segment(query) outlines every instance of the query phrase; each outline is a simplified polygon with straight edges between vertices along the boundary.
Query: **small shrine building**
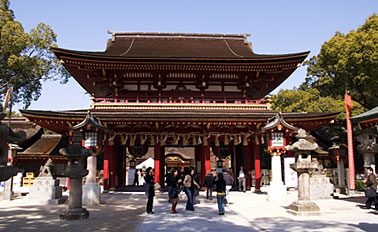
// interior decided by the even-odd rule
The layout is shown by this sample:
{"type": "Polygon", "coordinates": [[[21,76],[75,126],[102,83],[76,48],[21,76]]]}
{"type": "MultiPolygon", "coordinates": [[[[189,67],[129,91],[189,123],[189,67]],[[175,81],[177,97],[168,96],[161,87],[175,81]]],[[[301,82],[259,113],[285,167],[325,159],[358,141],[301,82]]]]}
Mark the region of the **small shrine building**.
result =
{"type": "MultiPolygon", "coordinates": [[[[194,149],[196,170],[200,173],[202,182],[210,167],[210,151],[222,158],[230,154],[235,174],[242,164],[247,172],[247,186],[251,185],[251,172],[253,166],[256,172],[256,189],[260,185],[260,144],[264,143],[263,137],[253,134],[267,123],[268,119],[274,117],[278,112],[270,109],[269,102],[265,97],[291,75],[307,56],[309,52],[275,55],[260,55],[253,52],[251,43],[247,39],[249,34],[205,34],[109,32],[112,36],[108,41],[106,50],[102,52],[76,51],[58,48],[51,48],[54,53],[79,84],[93,97],[89,109],[60,111],[22,110],[22,114],[29,119],[42,127],[60,134],[70,136],[69,128],[81,122],[89,111],[100,120],[102,124],[112,130],[114,134],[108,135],[103,141],[104,151],[104,190],[113,189],[125,186],[126,162],[126,150],[135,157],[143,156],[151,146],[154,150],[155,170],[155,181],[164,184],[165,148],[172,147],[190,147],[194,149]]],[[[312,113],[282,112],[282,116],[289,125],[308,130],[327,124],[335,118],[338,113],[312,113]]],[[[286,132],[285,139],[290,144],[292,135],[286,132]]]]}

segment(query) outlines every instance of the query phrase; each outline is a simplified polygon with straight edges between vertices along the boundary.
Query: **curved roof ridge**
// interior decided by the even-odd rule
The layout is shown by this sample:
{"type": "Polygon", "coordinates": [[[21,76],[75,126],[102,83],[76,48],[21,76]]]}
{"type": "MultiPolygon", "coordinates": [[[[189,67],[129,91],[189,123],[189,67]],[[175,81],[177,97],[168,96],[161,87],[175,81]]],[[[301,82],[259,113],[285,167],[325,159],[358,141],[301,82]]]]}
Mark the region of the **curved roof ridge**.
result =
{"type": "Polygon", "coordinates": [[[134,43],[135,39],[133,39],[130,44],[128,49],[123,53],[119,56],[125,56],[131,49],[134,43]]]}
{"type": "Polygon", "coordinates": [[[180,38],[193,38],[204,39],[208,38],[217,39],[243,39],[243,40],[252,35],[248,33],[240,34],[232,34],[210,33],[181,33],[173,32],[175,33],[165,32],[115,32],[107,30],[109,34],[112,34],[112,40],[114,40],[116,36],[127,37],[150,37],[154,38],[159,37],[180,38]]]}
{"type": "Polygon", "coordinates": [[[229,45],[227,41],[227,40],[224,39],[224,41],[229,51],[236,56],[239,57],[243,58],[245,56],[242,56],[233,51],[232,49],[229,45]]]}

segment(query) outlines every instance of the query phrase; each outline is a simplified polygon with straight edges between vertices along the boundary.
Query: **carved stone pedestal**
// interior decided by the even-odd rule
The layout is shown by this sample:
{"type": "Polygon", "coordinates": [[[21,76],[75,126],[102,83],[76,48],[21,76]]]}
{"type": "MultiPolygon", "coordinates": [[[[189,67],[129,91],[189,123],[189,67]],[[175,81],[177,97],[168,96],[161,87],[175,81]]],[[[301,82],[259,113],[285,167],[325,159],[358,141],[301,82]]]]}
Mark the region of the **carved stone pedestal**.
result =
{"type": "Polygon", "coordinates": [[[296,216],[317,216],[321,215],[319,206],[315,203],[311,201],[306,201],[301,200],[297,201],[294,201],[290,206],[290,208],[287,212],[296,216]]]}
{"type": "Polygon", "coordinates": [[[96,183],[86,183],[83,187],[83,204],[86,205],[100,205],[100,188],[98,184],[96,183]]]}
{"type": "Polygon", "coordinates": [[[62,198],[62,189],[59,185],[59,180],[57,180],[52,177],[38,177],[34,180],[33,184],[34,185],[30,187],[29,199],[34,203],[39,204],[60,204],[65,202],[67,198],[62,198]]]}
{"type": "Polygon", "coordinates": [[[94,154],[93,156],[89,156],[87,159],[88,176],[85,184],[83,187],[83,191],[82,200],[83,204],[88,206],[99,205],[101,200],[100,188],[97,182],[96,183],[97,158],[94,154]]]}

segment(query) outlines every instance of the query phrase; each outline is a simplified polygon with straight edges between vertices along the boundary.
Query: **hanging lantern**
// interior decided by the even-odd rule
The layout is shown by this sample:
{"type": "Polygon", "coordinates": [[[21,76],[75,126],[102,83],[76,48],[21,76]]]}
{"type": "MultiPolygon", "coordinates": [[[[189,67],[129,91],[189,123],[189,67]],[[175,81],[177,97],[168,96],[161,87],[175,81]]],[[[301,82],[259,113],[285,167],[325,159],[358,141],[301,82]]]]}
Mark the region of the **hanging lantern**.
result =
{"type": "Polygon", "coordinates": [[[277,114],[277,115],[269,119],[267,124],[262,128],[261,129],[259,133],[265,133],[267,140],[267,147],[268,145],[267,151],[270,153],[284,153],[286,152],[286,148],[285,148],[287,144],[286,137],[292,133],[297,131],[300,129],[287,123],[283,118],[281,114],[277,114]]]}
{"type": "Polygon", "coordinates": [[[80,131],[82,135],[82,146],[88,149],[93,149],[100,150],[102,147],[102,141],[104,132],[107,133],[112,133],[112,131],[108,128],[102,125],[98,119],[98,118],[94,117],[89,111],[85,118],[83,121],[76,125],[70,128],[72,132],[73,131],[77,131],[76,132],[80,131]]]}
{"type": "Polygon", "coordinates": [[[220,159],[216,161],[217,165],[217,169],[220,168],[218,169],[223,169],[223,165],[224,161],[221,159],[220,159]]]}

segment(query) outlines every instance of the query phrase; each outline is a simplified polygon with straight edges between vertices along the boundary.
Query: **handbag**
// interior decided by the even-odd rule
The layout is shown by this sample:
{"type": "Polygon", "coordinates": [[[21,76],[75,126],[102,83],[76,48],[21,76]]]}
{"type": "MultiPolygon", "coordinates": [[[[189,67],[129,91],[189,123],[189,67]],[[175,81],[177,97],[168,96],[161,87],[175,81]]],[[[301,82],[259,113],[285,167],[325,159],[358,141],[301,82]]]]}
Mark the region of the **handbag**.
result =
{"type": "Polygon", "coordinates": [[[376,191],[374,189],[370,188],[370,189],[365,190],[365,197],[368,198],[372,198],[376,197],[376,191]]]}

